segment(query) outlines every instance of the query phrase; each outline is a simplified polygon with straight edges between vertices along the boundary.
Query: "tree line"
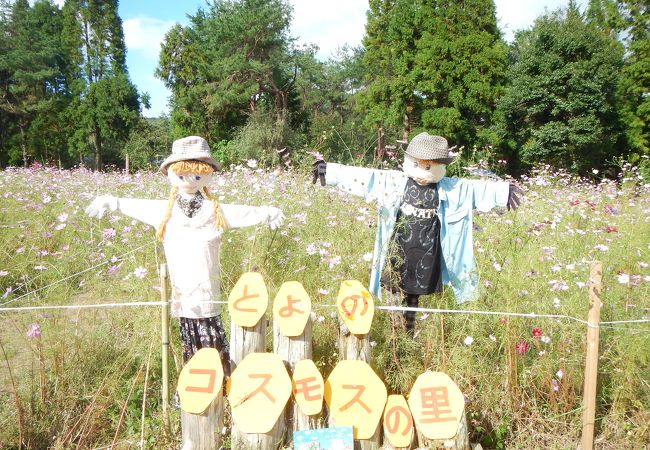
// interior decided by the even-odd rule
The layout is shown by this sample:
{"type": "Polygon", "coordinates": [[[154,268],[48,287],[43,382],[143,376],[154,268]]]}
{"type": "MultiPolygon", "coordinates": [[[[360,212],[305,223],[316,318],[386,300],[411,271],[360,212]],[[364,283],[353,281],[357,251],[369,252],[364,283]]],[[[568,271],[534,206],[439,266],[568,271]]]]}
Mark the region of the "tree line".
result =
{"type": "Polygon", "coordinates": [[[644,164],[649,152],[650,60],[648,4],[641,0],[590,0],[584,12],[571,0],[565,8],[540,15],[530,29],[519,31],[511,44],[506,43],[498,27],[493,0],[369,0],[365,35],[359,48],[344,47],[326,61],[319,59],[314,45],[298,45],[290,32],[292,9],[287,0],[213,0],[190,16],[188,25],[175,25],[164,36],[156,74],[172,92],[169,117],[143,119],[140,109],[150,100],[129,81],[122,25],[115,0],[67,0],[61,9],[45,0],[30,5],[27,0],[0,1],[0,166],[52,162],[65,166],[81,163],[99,168],[111,163],[122,167],[128,155],[132,168],[154,167],[168,151],[172,139],[193,133],[207,137],[215,154],[225,165],[252,158],[264,165],[308,163],[307,152],[319,152],[328,160],[383,163],[394,157],[395,144],[423,130],[444,136],[461,150],[464,160],[504,160],[510,173],[519,173],[541,162],[580,173],[608,169],[621,158],[644,164]]]}

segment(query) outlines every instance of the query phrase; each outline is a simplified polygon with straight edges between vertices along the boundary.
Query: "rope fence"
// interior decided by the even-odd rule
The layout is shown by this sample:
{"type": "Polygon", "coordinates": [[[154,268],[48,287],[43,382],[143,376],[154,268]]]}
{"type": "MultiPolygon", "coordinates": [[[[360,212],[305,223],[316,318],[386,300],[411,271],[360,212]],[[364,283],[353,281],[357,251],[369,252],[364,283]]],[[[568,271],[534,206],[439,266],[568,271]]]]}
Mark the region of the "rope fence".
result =
{"type": "MultiPolygon", "coordinates": [[[[585,325],[590,328],[599,328],[604,325],[610,328],[618,328],[614,325],[620,325],[644,323],[650,323],[650,319],[641,319],[614,321],[602,321],[597,324],[592,324],[585,320],[568,315],[556,314],[520,313],[500,311],[462,310],[433,308],[388,306],[378,306],[374,309],[393,312],[401,312],[410,311],[422,313],[437,314],[491,315],[498,316],[543,319],[570,320],[585,325]]],[[[160,301],[147,301],[145,302],[105,303],[93,304],[67,305],[36,306],[22,307],[0,307],[0,313],[7,312],[24,312],[48,310],[59,310],[101,308],[131,307],[166,306],[168,303],[160,301]]],[[[312,305],[316,308],[322,307],[331,308],[336,308],[336,305],[328,304],[312,305]]],[[[207,304],[226,304],[229,302],[223,301],[208,301],[207,304]]],[[[646,330],[638,329],[629,331],[641,331],[650,332],[650,328],[646,330]]],[[[176,303],[171,300],[171,304],[176,303]]]]}

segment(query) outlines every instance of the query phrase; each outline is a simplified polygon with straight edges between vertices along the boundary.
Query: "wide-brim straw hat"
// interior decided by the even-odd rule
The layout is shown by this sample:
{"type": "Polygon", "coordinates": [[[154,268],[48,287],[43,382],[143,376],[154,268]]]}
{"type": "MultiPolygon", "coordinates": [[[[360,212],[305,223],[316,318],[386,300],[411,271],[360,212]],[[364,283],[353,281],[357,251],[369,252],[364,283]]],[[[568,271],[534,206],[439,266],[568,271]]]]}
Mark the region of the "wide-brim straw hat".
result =
{"type": "Polygon", "coordinates": [[[216,160],[212,157],[208,143],[204,138],[197,136],[189,136],[174,141],[172,145],[172,154],[164,160],[160,167],[160,171],[167,176],[167,169],[170,164],[180,161],[195,160],[207,163],[213,166],[215,170],[219,170],[220,166],[216,160]]]}
{"type": "Polygon", "coordinates": [[[422,132],[414,137],[409,143],[405,152],[407,155],[420,160],[431,160],[439,162],[443,164],[450,164],[453,160],[455,156],[450,156],[450,149],[447,140],[443,137],[429,134],[426,132],[422,132]]]}

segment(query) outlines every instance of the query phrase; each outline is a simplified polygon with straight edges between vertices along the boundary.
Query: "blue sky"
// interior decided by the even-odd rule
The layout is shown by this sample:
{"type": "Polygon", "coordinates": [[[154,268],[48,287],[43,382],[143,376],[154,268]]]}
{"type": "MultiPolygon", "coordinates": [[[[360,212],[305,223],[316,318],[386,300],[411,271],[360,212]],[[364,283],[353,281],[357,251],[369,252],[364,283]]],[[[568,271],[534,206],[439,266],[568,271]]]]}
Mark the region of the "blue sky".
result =
{"type": "MultiPolygon", "coordinates": [[[[160,80],[154,77],[161,42],[168,29],[175,23],[188,24],[187,17],[206,5],[205,0],[120,0],[119,11],[123,21],[127,53],[127,64],[131,78],[140,92],[148,92],[151,97],[151,109],[143,111],[146,117],[155,117],[168,110],[167,103],[169,93],[160,80]]],[[[299,42],[317,44],[320,49],[319,57],[325,59],[339,47],[347,43],[353,46],[360,44],[365,30],[365,16],[368,0],[289,0],[294,9],[293,16],[292,35],[298,38],[299,42]]],[[[495,0],[500,27],[504,33],[506,40],[510,41],[515,31],[529,27],[537,16],[545,11],[567,6],[568,0],[495,0]]],[[[588,0],[578,0],[583,9],[588,0]]]]}

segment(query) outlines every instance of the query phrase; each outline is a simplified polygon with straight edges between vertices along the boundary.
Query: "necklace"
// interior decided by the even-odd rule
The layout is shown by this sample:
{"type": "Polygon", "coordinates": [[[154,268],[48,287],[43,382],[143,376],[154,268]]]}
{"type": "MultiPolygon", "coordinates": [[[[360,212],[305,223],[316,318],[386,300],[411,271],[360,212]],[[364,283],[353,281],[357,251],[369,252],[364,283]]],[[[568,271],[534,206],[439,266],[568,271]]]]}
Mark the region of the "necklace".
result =
{"type": "Polygon", "coordinates": [[[178,205],[185,215],[190,218],[194,216],[200,209],[202,205],[203,201],[203,197],[200,192],[197,191],[192,197],[188,198],[184,198],[179,194],[177,194],[176,199],[178,205]]]}

